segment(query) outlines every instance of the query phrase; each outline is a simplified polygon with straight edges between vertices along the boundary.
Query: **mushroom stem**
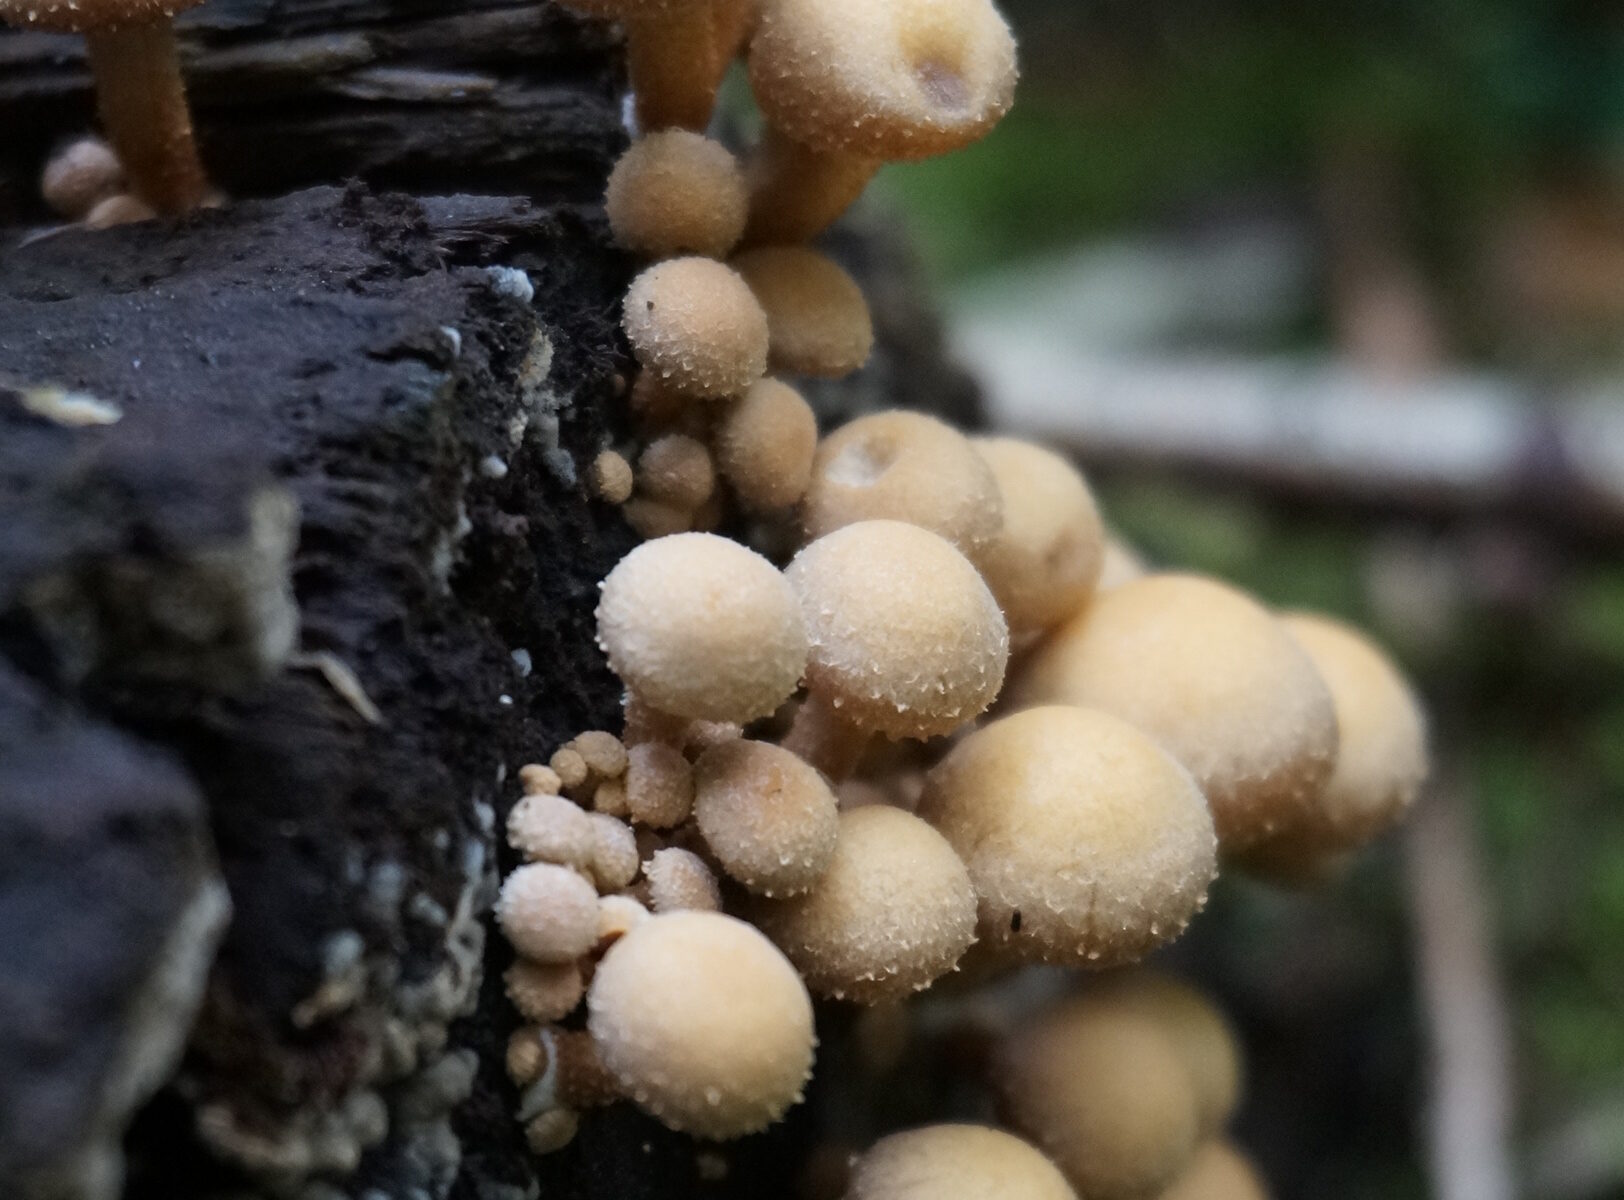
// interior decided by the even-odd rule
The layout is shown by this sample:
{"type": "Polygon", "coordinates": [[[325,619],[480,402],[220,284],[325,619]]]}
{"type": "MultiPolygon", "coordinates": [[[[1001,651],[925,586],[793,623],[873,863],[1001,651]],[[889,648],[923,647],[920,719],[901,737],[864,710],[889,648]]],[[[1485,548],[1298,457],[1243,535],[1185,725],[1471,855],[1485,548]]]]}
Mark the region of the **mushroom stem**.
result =
{"type": "Polygon", "coordinates": [[[749,220],[744,239],[746,245],[791,244],[810,240],[840,217],[861,194],[884,160],[839,150],[817,150],[794,140],[768,126],[750,166],[751,199],[749,220]]]}
{"type": "Polygon", "coordinates": [[[207,195],[208,183],[196,149],[171,20],[164,20],[89,31],[85,33],[101,119],[125,170],[133,191],[160,213],[180,213],[198,207],[207,195]]]}
{"type": "Polygon", "coordinates": [[[636,99],[638,121],[644,134],[674,126],[702,132],[709,123],[723,69],[719,68],[709,4],[694,4],[671,13],[633,18],[625,20],[628,67],[636,99]]]}
{"type": "Polygon", "coordinates": [[[859,728],[845,717],[826,697],[814,692],[808,695],[795,714],[790,729],[781,740],[782,747],[796,754],[836,784],[855,773],[872,739],[872,734],[859,728]]]}

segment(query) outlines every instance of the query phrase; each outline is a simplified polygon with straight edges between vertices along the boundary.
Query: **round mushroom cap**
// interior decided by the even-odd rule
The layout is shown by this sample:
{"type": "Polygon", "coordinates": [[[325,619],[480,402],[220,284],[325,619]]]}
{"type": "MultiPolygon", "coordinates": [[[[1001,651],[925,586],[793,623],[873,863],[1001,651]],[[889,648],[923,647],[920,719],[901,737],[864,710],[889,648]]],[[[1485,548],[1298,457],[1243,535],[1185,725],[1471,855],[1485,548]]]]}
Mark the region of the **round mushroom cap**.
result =
{"type": "Polygon", "coordinates": [[[773,378],[757,380],[720,420],[713,435],[717,465],[745,507],[757,511],[779,510],[800,502],[808,487],[818,440],[817,421],[811,407],[796,390],[773,378]]]}
{"type": "Polygon", "coordinates": [[[974,939],[976,903],[970,879],[956,853],[942,836],[915,816],[895,808],[872,806],[841,812],[835,851],[826,871],[810,893],[790,899],[760,902],[751,912],[756,924],[787,954],[815,994],[867,1004],[903,997],[924,988],[953,967],[974,939]]]}
{"type": "Polygon", "coordinates": [[[863,366],[872,350],[874,335],[869,309],[858,283],[842,268],[822,253],[803,246],[770,246],[750,250],[737,256],[731,264],[749,285],[767,316],[769,332],[769,365],[776,370],[814,376],[843,377],[863,366]]]}
{"type": "Polygon", "coordinates": [[[652,916],[621,936],[598,965],[588,993],[589,1029],[605,1065],[626,1095],[669,1128],[704,1138],[727,1139],[758,1131],[777,1121],[800,1097],[811,1070],[815,1041],[810,999],[795,969],[760,932],[743,922],[718,913],[683,911],[652,916]]]}
{"type": "Polygon", "coordinates": [[[1268,1200],[1269,1194],[1254,1165],[1230,1143],[1221,1139],[1213,1139],[1205,1143],[1197,1152],[1192,1162],[1160,1196],[1158,1200],[1268,1200]]]}
{"type": "Polygon", "coordinates": [[[769,121],[787,136],[812,148],[883,160],[921,159],[962,147],[988,132],[1011,106],[1017,75],[1014,37],[989,0],[769,0],[748,51],[751,89],[769,121]]]}
{"type": "Polygon", "coordinates": [[[1062,1002],[1007,1036],[994,1051],[992,1078],[1004,1122],[1050,1156],[1080,1196],[1093,1200],[1138,1200],[1165,1187],[1190,1163],[1198,1143],[1199,1125],[1196,1095],[1184,1063],[1166,1035],[1151,1019],[1119,1010],[1102,1010],[1084,1003],[1062,1002]]]}
{"type": "Polygon", "coordinates": [[[895,738],[923,738],[950,733],[983,712],[1000,690],[1008,660],[1008,631],[997,603],[974,567],[948,542],[923,528],[895,521],[861,521],[830,533],[801,550],[784,573],[798,597],[811,645],[805,673],[809,688],[823,696],[855,727],[895,738]]]}
{"type": "Polygon", "coordinates": [[[743,278],[724,264],[703,257],[685,257],[666,260],[646,269],[634,279],[625,296],[623,326],[639,363],[673,393],[690,398],[726,397],[741,393],[765,373],[768,347],[767,317],[743,278]]]}
{"type": "Polygon", "coordinates": [[[1210,813],[1195,783],[1178,762],[1130,724],[1098,710],[1053,706],[1030,709],[992,722],[967,736],[929,773],[918,812],[941,831],[964,858],[979,899],[978,936],[1004,959],[1063,963],[1101,968],[1132,962],[1180,933],[1203,904],[1215,873],[1216,841],[1210,813]]]}
{"type": "Polygon", "coordinates": [[[907,522],[940,534],[973,560],[996,538],[1003,524],[1003,503],[996,476],[969,439],[943,422],[920,413],[889,410],[860,417],[835,430],[821,442],[813,462],[812,479],[802,506],[802,524],[809,540],[862,520],[885,519],[907,522]]]}
{"type": "Polygon", "coordinates": [[[1012,438],[976,438],[973,443],[992,470],[1002,497],[1003,521],[1001,530],[976,557],[976,562],[1005,613],[1013,634],[1031,634],[1048,628],[1077,613],[1095,588],[1104,561],[1104,532],[1094,499],[1081,474],[1065,459],[1046,448],[1012,438]]]}
{"type": "Polygon", "coordinates": [[[1033,1146],[1008,1133],[982,1125],[941,1124],[893,1134],[879,1140],[854,1163],[845,1200],[1076,1200],[1076,1196],[1057,1168],[1033,1146]]]}
{"type": "Polygon", "coordinates": [[[1140,553],[1119,536],[1108,532],[1105,536],[1101,570],[1096,586],[1100,590],[1116,587],[1133,581],[1149,573],[1149,569],[1140,553]]]}
{"type": "Polygon", "coordinates": [[[604,581],[597,611],[598,639],[614,671],[641,700],[663,712],[692,719],[745,722],[769,715],[796,690],[807,660],[808,644],[796,593],[770,561],[731,540],[711,534],[681,533],[645,542],[625,556],[604,581]]]}
{"type": "Polygon", "coordinates": [[[734,156],[720,143],[688,130],[666,129],[647,134],[632,144],[615,164],[606,186],[606,211],[616,242],[630,251],[658,259],[687,254],[723,259],[743,235],[749,202],[743,171],[734,156]]]}
{"type": "Polygon", "coordinates": [[[1137,970],[1106,978],[1086,994],[1088,1000],[1103,1006],[1117,1006],[1155,1021],[1171,1039],[1187,1067],[1196,1092],[1201,1137],[1212,1137],[1231,1119],[1241,1095],[1243,1066],[1239,1044],[1229,1021],[1208,997],[1181,981],[1156,971],[1137,970]]]}
{"type": "Polygon", "coordinates": [[[137,26],[168,19],[199,4],[203,0],[0,0],[0,22],[45,32],[79,33],[116,26],[137,26]]]}
{"type": "Polygon", "coordinates": [[[1160,573],[1097,594],[1089,606],[1053,633],[1012,681],[1011,700],[1017,704],[1065,703],[1099,708],[1129,720],[1157,740],[1189,769],[1207,796],[1224,853],[1237,853],[1274,831],[1296,825],[1315,804],[1333,768],[1337,749],[1336,721],[1330,693],[1311,662],[1280,621],[1250,597],[1216,580],[1160,573]]]}
{"type": "Polygon", "coordinates": [[[505,935],[519,954],[538,963],[557,964],[570,962],[591,950],[597,939],[597,889],[580,874],[568,867],[544,863],[532,863],[517,868],[504,881],[496,908],[498,920],[505,935]]]}
{"type": "Polygon", "coordinates": [[[122,162],[107,143],[98,138],[89,136],[76,139],[53,154],[47,163],[41,177],[41,196],[56,213],[72,218],[82,217],[100,201],[123,190],[126,182],[122,162]]]}
{"type": "Polygon", "coordinates": [[[806,892],[825,874],[835,850],[839,822],[837,800],[821,775],[798,756],[778,746],[740,738],[708,748],[696,762],[693,814],[712,856],[727,875],[757,894],[782,897],[806,892]]]}

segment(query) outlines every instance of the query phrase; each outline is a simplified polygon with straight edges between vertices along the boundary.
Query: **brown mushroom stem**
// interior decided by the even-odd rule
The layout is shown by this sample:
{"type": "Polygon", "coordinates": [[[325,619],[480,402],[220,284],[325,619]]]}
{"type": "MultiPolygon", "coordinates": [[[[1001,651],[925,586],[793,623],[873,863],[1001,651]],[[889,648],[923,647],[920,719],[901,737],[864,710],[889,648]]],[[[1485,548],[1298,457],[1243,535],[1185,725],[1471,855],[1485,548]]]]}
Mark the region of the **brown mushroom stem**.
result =
{"type": "Polygon", "coordinates": [[[702,5],[694,5],[674,13],[632,18],[625,20],[628,68],[636,98],[638,122],[644,133],[672,127],[701,131],[709,124],[722,72],[715,66],[716,52],[711,16],[702,5]]]}
{"type": "Polygon", "coordinates": [[[781,740],[781,745],[820,771],[836,784],[854,774],[873,738],[872,734],[855,726],[827,699],[816,693],[810,693],[795,714],[790,729],[781,740]]]}
{"type": "Polygon", "coordinates": [[[750,165],[751,203],[744,241],[746,245],[794,244],[810,240],[839,218],[862,193],[884,160],[839,150],[815,150],[784,135],[769,125],[750,165]]]}
{"type": "Polygon", "coordinates": [[[101,119],[135,193],[160,213],[181,213],[201,206],[208,192],[208,182],[197,153],[171,20],[86,31],[86,38],[101,119]]]}
{"type": "Polygon", "coordinates": [[[606,1106],[620,1098],[619,1089],[604,1067],[596,1046],[590,1036],[584,1032],[545,1027],[535,1032],[541,1051],[541,1067],[534,1082],[527,1087],[521,1100],[519,1119],[527,1120],[558,1108],[573,1110],[606,1106]]]}

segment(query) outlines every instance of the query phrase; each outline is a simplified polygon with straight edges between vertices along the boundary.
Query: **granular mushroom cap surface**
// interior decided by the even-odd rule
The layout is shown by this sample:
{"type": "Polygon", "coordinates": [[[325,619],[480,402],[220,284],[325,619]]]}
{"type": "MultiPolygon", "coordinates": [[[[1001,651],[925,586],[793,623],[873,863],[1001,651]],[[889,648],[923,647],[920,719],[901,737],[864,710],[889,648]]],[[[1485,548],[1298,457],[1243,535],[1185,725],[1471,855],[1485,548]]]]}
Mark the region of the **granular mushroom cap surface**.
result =
{"type": "Polygon", "coordinates": [[[1206,803],[1187,770],[1141,732],[1108,713],[1067,706],[1044,706],[993,721],[963,739],[928,775],[918,813],[938,828],[962,855],[980,898],[978,934],[1001,958],[1103,967],[1132,962],[1179,934],[1202,905],[1216,870],[1216,839],[1206,803]]]}
{"type": "Polygon", "coordinates": [[[89,30],[138,25],[171,17],[198,4],[203,0],[0,0],[0,20],[22,27],[52,32],[81,33],[89,30]]]}
{"type": "Polygon", "coordinates": [[[716,425],[713,443],[718,467],[746,508],[756,511],[768,511],[792,506],[802,498],[809,485],[818,439],[816,416],[807,401],[792,387],[772,378],[764,378],[751,385],[716,425]]]}
{"type": "Polygon", "coordinates": [[[623,324],[634,353],[646,371],[652,372],[666,388],[685,397],[708,398],[738,395],[766,372],[768,345],[767,317],[743,278],[724,264],[703,257],[682,257],[659,262],[637,276],[628,289],[623,306],[623,324]]]}
{"type": "Polygon", "coordinates": [[[632,144],[616,163],[608,180],[605,199],[607,215],[617,243],[636,253],[662,258],[685,254],[724,258],[743,235],[748,201],[743,172],[735,157],[721,144],[689,130],[670,129],[650,132],[632,144]]]}
{"type": "Polygon", "coordinates": [[[877,1142],[854,1163],[845,1200],[1078,1200],[1062,1174],[1040,1151],[1010,1133],[980,1125],[943,1124],[891,1134],[877,1142]]]}
{"type": "Polygon", "coordinates": [[[626,1094],[639,1106],[674,1130],[712,1139],[731,1139],[767,1127],[798,1101],[811,1071],[815,1042],[810,998],[796,970],[758,930],[736,919],[716,913],[676,912],[649,917],[619,939],[600,962],[588,993],[589,1028],[605,1064],[626,1094]]]}
{"type": "Polygon", "coordinates": [[[804,246],[769,246],[749,250],[737,256],[731,263],[751,288],[767,316],[769,332],[769,364],[773,369],[804,375],[842,377],[861,367],[873,349],[874,333],[869,308],[857,283],[847,272],[827,256],[804,246]]]}
{"type": "Polygon", "coordinates": [[[729,876],[757,894],[782,897],[808,891],[826,871],[835,850],[839,822],[837,800],[820,774],[798,756],[778,746],[740,738],[706,749],[695,765],[694,817],[712,855],[729,876]]]}
{"type": "Polygon", "coordinates": [[[544,863],[532,863],[517,868],[504,881],[497,907],[497,917],[505,935],[520,955],[541,963],[567,963],[588,952],[597,938],[597,889],[580,874],[567,867],[544,863]]]}

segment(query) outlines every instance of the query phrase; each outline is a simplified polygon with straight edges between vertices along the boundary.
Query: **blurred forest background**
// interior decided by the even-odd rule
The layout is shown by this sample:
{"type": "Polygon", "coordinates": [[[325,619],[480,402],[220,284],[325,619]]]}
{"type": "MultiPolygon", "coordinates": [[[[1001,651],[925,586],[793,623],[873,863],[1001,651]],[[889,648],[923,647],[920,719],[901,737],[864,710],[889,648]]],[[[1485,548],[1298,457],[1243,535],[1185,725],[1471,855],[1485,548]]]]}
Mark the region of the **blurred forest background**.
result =
{"type": "Polygon", "coordinates": [[[985,143],[934,162],[888,169],[879,190],[907,209],[927,259],[950,293],[965,355],[983,371],[996,421],[1067,441],[1090,469],[1110,521],[1154,561],[1222,573],[1278,604],[1338,611],[1377,631],[1421,683],[1433,714],[1439,775],[1415,822],[1326,889],[1295,897],[1227,878],[1173,961],[1218,990],[1245,1030],[1256,1084],[1239,1130],[1283,1197],[1624,1198],[1624,352],[1624,4],[1572,0],[1371,0],[1354,6],[1249,0],[1003,0],[1024,49],[1018,106],[985,143]]]}

